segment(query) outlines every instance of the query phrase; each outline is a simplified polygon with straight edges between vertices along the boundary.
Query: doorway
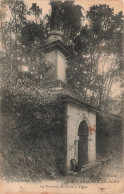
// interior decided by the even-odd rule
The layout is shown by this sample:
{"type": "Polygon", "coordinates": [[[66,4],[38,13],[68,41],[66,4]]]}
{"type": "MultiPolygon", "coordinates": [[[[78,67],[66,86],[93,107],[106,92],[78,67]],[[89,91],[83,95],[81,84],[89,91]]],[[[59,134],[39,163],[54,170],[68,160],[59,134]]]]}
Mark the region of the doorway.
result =
{"type": "Polygon", "coordinates": [[[88,126],[86,121],[82,121],[79,126],[78,131],[79,140],[78,143],[78,162],[79,170],[81,169],[82,165],[86,164],[87,162],[88,164],[88,126]]]}

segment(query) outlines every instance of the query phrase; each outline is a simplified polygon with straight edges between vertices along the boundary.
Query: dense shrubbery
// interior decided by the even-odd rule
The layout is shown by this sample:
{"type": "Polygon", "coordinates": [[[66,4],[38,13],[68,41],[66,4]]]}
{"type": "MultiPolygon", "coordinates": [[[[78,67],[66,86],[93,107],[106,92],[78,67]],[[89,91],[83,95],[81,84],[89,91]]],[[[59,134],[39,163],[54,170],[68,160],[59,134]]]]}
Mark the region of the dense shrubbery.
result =
{"type": "Polygon", "coordinates": [[[96,138],[97,152],[98,156],[104,156],[102,157],[112,156],[114,161],[119,162],[122,160],[123,150],[122,151],[123,145],[122,127],[122,118],[119,116],[106,113],[99,113],[98,115],[97,113],[97,117],[96,134],[97,135],[96,138]]]}
{"type": "Polygon", "coordinates": [[[123,17],[122,12],[114,13],[114,9],[109,7],[108,5],[95,5],[90,7],[89,11],[85,11],[80,5],[76,5],[73,1],[50,1],[51,11],[43,17],[42,12],[42,8],[33,3],[31,8],[28,8],[23,0],[2,0],[0,6],[1,6],[0,15],[0,41],[1,45],[0,56],[0,67],[1,71],[0,74],[1,80],[0,87],[8,87],[11,85],[16,85],[19,71],[26,67],[33,77],[40,80],[44,71],[46,71],[53,65],[46,62],[41,48],[45,42],[48,34],[51,30],[59,30],[64,33],[63,40],[67,47],[71,50],[72,54],[70,60],[68,57],[67,74],[67,83],[76,89],[84,101],[94,104],[100,108],[101,110],[108,111],[113,104],[110,94],[112,86],[116,83],[122,83],[123,47],[123,17]]]}
{"type": "MultiPolygon", "coordinates": [[[[3,175],[14,180],[19,178],[22,180],[37,180],[43,177],[50,178],[54,178],[61,174],[65,174],[65,142],[64,119],[63,115],[64,108],[57,92],[50,90],[41,90],[42,74],[49,69],[52,65],[45,60],[43,53],[41,53],[41,47],[44,43],[47,35],[50,30],[57,28],[64,32],[64,40],[72,51],[72,58],[68,61],[67,76],[68,83],[78,91],[83,99],[94,104],[99,105],[99,109],[108,111],[109,93],[114,80],[118,82],[119,76],[119,72],[122,60],[122,29],[122,13],[114,14],[114,10],[105,5],[92,6],[85,16],[89,22],[82,25],[82,21],[85,17],[81,6],[75,5],[73,1],[53,1],[51,4],[52,13],[44,17],[40,17],[42,10],[35,3],[30,10],[30,14],[36,18],[33,22],[26,19],[29,14],[29,10],[23,0],[1,0],[0,21],[0,41],[1,45],[0,56],[0,90],[3,94],[1,104],[2,118],[1,133],[0,137],[1,143],[1,151],[2,169],[3,175]],[[105,64],[107,59],[110,63],[110,68],[107,73],[103,72],[103,75],[98,73],[98,66],[102,59],[105,64]],[[23,67],[27,68],[28,72],[22,72],[23,67]],[[6,18],[7,14],[11,17],[6,18]],[[6,14],[5,9],[8,10],[6,14]],[[22,75],[23,73],[28,75],[22,75]]],[[[100,120],[98,126],[99,130],[98,134],[100,138],[98,138],[98,151],[105,152],[105,147],[107,139],[111,137],[111,130],[115,125],[109,125],[109,121],[100,120]],[[106,134],[106,139],[103,148],[100,146],[106,134]]]]}
{"type": "MultiPolygon", "coordinates": [[[[27,102],[26,98],[23,98],[23,101],[19,102],[20,96],[16,95],[16,97],[7,95],[7,98],[5,95],[2,102],[2,107],[3,121],[1,129],[1,146],[2,169],[3,176],[9,179],[10,178],[14,180],[39,180],[43,178],[55,178],[66,173],[65,158],[65,142],[64,119],[63,115],[64,113],[64,105],[61,105],[61,101],[56,94],[52,93],[54,100],[56,95],[56,101],[50,101],[50,94],[46,93],[46,100],[49,95],[49,102],[44,103],[41,93],[39,103],[35,100],[31,100],[31,94],[27,102]]],[[[38,100],[38,94],[37,97],[38,100]]]]}

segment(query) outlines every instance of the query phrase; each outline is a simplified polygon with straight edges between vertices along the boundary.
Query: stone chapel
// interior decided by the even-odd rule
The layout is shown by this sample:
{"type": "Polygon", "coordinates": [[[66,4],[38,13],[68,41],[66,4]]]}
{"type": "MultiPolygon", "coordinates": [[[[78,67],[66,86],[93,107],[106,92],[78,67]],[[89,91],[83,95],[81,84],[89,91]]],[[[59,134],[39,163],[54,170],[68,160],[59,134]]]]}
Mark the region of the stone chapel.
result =
{"type": "Polygon", "coordinates": [[[43,81],[44,79],[43,86],[46,87],[63,89],[68,93],[68,97],[66,100],[65,120],[66,142],[66,161],[67,173],[68,173],[73,170],[74,171],[80,171],[83,169],[87,168],[88,165],[92,167],[97,164],[96,163],[96,109],[90,105],[85,103],[73,92],[73,88],[67,85],[66,80],[66,58],[69,54],[70,56],[70,51],[67,49],[62,40],[62,33],[59,31],[52,30],[49,34],[46,43],[42,48],[44,53],[47,60],[53,63],[53,67],[46,73],[43,76],[43,81]]]}

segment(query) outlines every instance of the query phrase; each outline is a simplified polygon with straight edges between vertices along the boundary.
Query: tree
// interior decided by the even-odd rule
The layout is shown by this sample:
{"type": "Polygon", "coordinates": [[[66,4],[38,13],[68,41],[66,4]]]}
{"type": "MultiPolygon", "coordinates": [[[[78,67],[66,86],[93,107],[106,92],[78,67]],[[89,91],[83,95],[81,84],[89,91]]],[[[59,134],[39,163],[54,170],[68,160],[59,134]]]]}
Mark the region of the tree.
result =
{"type": "MultiPolygon", "coordinates": [[[[23,1],[19,1],[2,1],[2,6],[7,5],[11,11],[10,19],[4,22],[1,17],[1,36],[2,40],[1,61],[4,61],[4,66],[1,65],[2,71],[4,75],[3,77],[7,77],[9,79],[2,78],[12,85],[12,81],[15,76],[15,80],[17,80],[19,69],[23,66],[27,66],[34,75],[39,78],[43,71],[49,68],[51,64],[46,63],[42,53],[40,55],[40,47],[43,43],[49,29],[58,29],[64,31],[65,42],[73,52],[72,59],[69,59],[67,73],[68,83],[72,85],[81,95],[83,99],[97,105],[101,108],[104,108],[104,103],[109,97],[111,88],[114,82],[120,81],[120,69],[122,65],[122,13],[114,14],[114,10],[107,5],[92,6],[86,15],[88,22],[86,25],[81,25],[84,18],[82,14],[82,7],[78,5],[75,5],[73,1],[51,1],[51,14],[46,16],[48,21],[46,24],[40,17],[40,24],[36,21],[40,16],[42,10],[34,3],[30,9],[30,13],[34,14],[36,18],[35,22],[27,21],[26,16],[28,11],[23,1]],[[6,71],[6,69],[10,69],[10,71],[6,71]],[[36,55],[31,55],[32,52],[36,55]]],[[[5,14],[2,15],[5,19],[5,14]]]]}
{"type": "Polygon", "coordinates": [[[36,3],[32,3],[32,7],[29,9],[29,13],[30,15],[32,13],[35,17],[35,23],[39,22],[38,21],[39,16],[42,14],[42,9],[39,8],[39,5],[38,7],[36,3]]]}
{"type": "MultiPolygon", "coordinates": [[[[9,18],[4,14],[2,14],[1,21],[2,22],[1,29],[1,35],[2,47],[0,55],[1,67],[2,74],[1,76],[3,85],[8,88],[8,87],[15,90],[14,88],[18,89],[18,85],[22,84],[23,86],[23,78],[21,81],[19,76],[21,72],[30,71],[31,76],[32,74],[33,79],[40,79],[41,76],[44,70],[48,70],[50,67],[50,63],[46,62],[46,61],[40,47],[41,45],[39,39],[35,39],[36,35],[35,35],[33,40],[31,40],[31,44],[29,44],[29,39],[24,36],[23,32],[27,35],[29,35],[25,32],[28,32],[28,27],[30,27],[30,22],[28,22],[26,17],[28,12],[27,8],[25,4],[22,0],[18,0],[14,1],[2,1],[1,6],[6,6],[10,12],[11,13],[9,18]]],[[[36,24],[32,24],[32,25],[36,25],[37,29],[37,33],[42,28],[42,24],[40,27],[36,24]]]]}
{"type": "Polygon", "coordinates": [[[21,29],[24,25],[26,20],[26,7],[23,1],[19,0],[21,1],[3,1],[1,2],[1,6],[5,6],[7,10],[7,7],[11,12],[9,19],[8,16],[6,19],[6,14],[2,15],[1,19],[2,23],[1,28],[1,36],[2,46],[0,55],[1,61],[2,77],[4,80],[4,84],[6,81],[6,86],[12,84],[13,84],[12,80],[16,79],[17,74],[15,72],[19,71],[17,66],[20,64],[21,60],[20,59],[22,55],[22,47],[21,47],[19,42],[21,29]]]}
{"type": "Polygon", "coordinates": [[[4,167],[3,169],[5,173],[11,175],[16,179],[16,175],[20,176],[29,180],[26,176],[37,178],[41,178],[41,174],[49,176],[53,178],[63,171],[65,164],[63,163],[65,154],[65,146],[64,138],[65,133],[63,123],[64,105],[59,97],[66,95],[62,93],[59,94],[55,91],[48,89],[41,90],[41,77],[42,73],[50,68],[51,64],[46,61],[41,51],[41,47],[45,40],[47,34],[50,30],[55,29],[63,31],[65,38],[64,40],[66,44],[72,51],[72,55],[68,62],[68,83],[75,88],[83,99],[98,105],[102,109],[107,110],[105,104],[113,103],[109,97],[109,91],[115,76],[119,75],[119,65],[122,60],[122,45],[120,39],[122,32],[122,13],[115,14],[108,6],[93,6],[87,14],[89,23],[86,25],[82,25],[83,17],[81,6],[75,5],[73,1],[51,1],[52,12],[45,17],[45,21],[41,17],[41,9],[34,3],[30,11],[35,17],[35,21],[27,20],[28,9],[22,0],[5,0],[1,5],[4,10],[5,4],[10,12],[9,20],[6,17],[5,12],[1,11],[1,41],[2,49],[0,52],[0,62],[2,73],[2,90],[3,94],[1,104],[3,116],[6,118],[3,123],[0,137],[3,144],[2,156],[4,167]],[[106,65],[106,60],[108,60],[107,67],[107,71],[103,70],[106,65]],[[45,164],[49,155],[50,158],[49,163],[45,164]],[[102,67],[100,72],[98,66],[102,67]],[[102,66],[99,65],[101,61],[102,66]],[[9,153],[9,159],[7,156],[9,153]]]}
{"type": "Polygon", "coordinates": [[[114,10],[107,5],[98,5],[90,8],[86,15],[88,22],[88,24],[82,26],[82,28],[79,34],[75,40],[75,51],[79,54],[77,62],[71,72],[71,65],[69,69],[70,73],[69,77],[69,81],[76,85],[79,90],[82,90],[84,99],[88,97],[89,93],[90,102],[94,103],[100,107],[98,108],[104,109],[104,102],[109,96],[111,88],[114,82],[119,81],[120,77],[120,69],[122,62],[123,57],[122,56],[122,12],[117,13],[119,14],[114,14],[114,10]],[[86,79],[88,80],[88,84],[84,84],[86,79]],[[74,76],[76,79],[73,80],[74,76]],[[71,75],[73,71],[73,76],[71,75]]]}
{"type": "MultiPolygon", "coordinates": [[[[42,25],[32,23],[33,27],[37,27],[36,34],[34,33],[29,45],[29,38],[21,35],[25,32],[28,37],[28,28],[32,34],[34,31],[30,29],[31,25],[31,21],[27,21],[26,13],[27,15],[27,9],[23,1],[19,0],[6,1],[6,6],[10,15],[9,20],[4,13],[1,13],[3,17],[1,19],[1,36],[2,48],[0,52],[0,61],[2,86],[0,89],[2,90],[1,101],[1,110],[3,118],[2,124],[0,126],[1,153],[1,162],[3,175],[14,180],[17,178],[23,180],[31,180],[32,174],[34,178],[41,178],[41,174],[45,176],[54,177],[56,173],[60,173],[61,165],[59,161],[58,168],[56,165],[58,153],[60,155],[58,147],[56,153],[53,149],[55,141],[48,142],[49,137],[45,137],[47,129],[50,135],[51,130],[58,129],[59,126],[55,128],[51,127],[56,116],[55,110],[50,107],[52,106],[51,99],[57,99],[49,91],[39,92],[41,77],[42,73],[50,68],[51,64],[46,61],[41,49],[41,39],[38,39],[37,34],[42,25]],[[50,162],[45,165],[48,155],[51,157],[50,162]],[[35,127],[39,124],[44,128],[43,132],[39,127],[35,127]],[[53,116],[51,119],[51,112],[53,116]],[[8,144],[6,144],[8,138],[8,144]],[[48,154],[46,155],[46,149],[48,154]],[[30,166],[32,166],[32,171],[30,167],[30,166]]],[[[56,136],[56,144],[60,145],[60,140],[56,136]]],[[[61,143],[61,150],[65,151],[62,147],[63,143],[61,143]]],[[[5,1],[2,1],[2,6],[4,6],[5,1]]]]}
{"type": "Polygon", "coordinates": [[[78,5],[75,5],[73,0],[69,1],[67,1],[67,0],[63,2],[60,0],[58,1],[52,0],[50,1],[51,9],[51,14],[47,15],[48,21],[47,27],[51,28],[49,29],[51,30],[55,30],[53,29],[59,30],[64,32],[64,34],[63,38],[64,38],[67,45],[69,45],[73,46],[73,41],[76,37],[80,31],[82,24],[83,16],[82,11],[82,7],[78,5]]]}
{"type": "Polygon", "coordinates": [[[91,8],[87,15],[92,31],[93,37],[93,41],[92,48],[94,45],[94,51],[93,56],[94,60],[96,58],[94,65],[96,69],[96,77],[95,81],[98,85],[99,102],[98,103],[101,109],[103,105],[104,107],[104,101],[106,101],[109,97],[109,96],[113,83],[118,81],[119,79],[120,66],[122,63],[122,41],[121,43],[122,37],[122,12],[117,13],[119,14],[114,14],[114,10],[109,7],[110,6],[104,5],[98,5],[100,6],[95,6],[91,7],[91,8]],[[102,70],[100,75],[99,68],[102,70]]]}
{"type": "Polygon", "coordinates": [[[47,27],[50,26],[50,29],[56,29],[64,31],[65,42],[71,50],[73,54],[69,60],[67,69],[67,73],[68,83],[78,91],[81,95],[83,99],[89,102],[97,105],[100,109],[104,109],[104,103],[109,97],[111,89],[114,83],[120,80],[121,73],[120,68],[121,68],[123,59],[122,54],[122,12],[115,14],[113,9],[106,5],[102,5],[92,6],[86,14],[87,24],[83,24],[84,17],[82,14],[82,7],[75,5],[73,1],[51,1],[51,15],[47,16],[48,18],[48,22],[47,27]]]}

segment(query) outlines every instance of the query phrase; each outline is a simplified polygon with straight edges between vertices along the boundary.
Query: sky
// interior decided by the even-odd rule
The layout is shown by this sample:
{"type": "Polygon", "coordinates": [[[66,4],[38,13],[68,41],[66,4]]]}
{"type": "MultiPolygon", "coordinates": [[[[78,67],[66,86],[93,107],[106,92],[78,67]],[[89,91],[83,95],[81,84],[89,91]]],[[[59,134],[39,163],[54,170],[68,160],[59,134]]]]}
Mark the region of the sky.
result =
{"type": "MultiPolygon", "coordinates": [[[[116,13],[121,10],[122,12],[124,8],[123,5],[124,7],[124,0],[75,0],[75,4],[79,4],[80,5],[86,10],[88,10],[88,8],[94,4],[108,4],[111,6],[109,7],[114,7],[115,13],[116,13]]],[[[50,5],[49,4],[50,0],[25,0],[25,1],[29,7],[33,4],[31,3],[37,3],[37,5],[41,8],[43,8],[43,14],[44,14],[48,13],[50,9],[50,5]]]]}

